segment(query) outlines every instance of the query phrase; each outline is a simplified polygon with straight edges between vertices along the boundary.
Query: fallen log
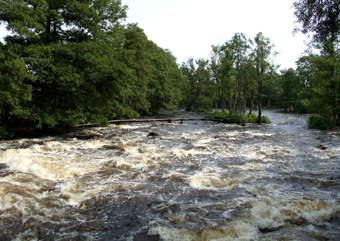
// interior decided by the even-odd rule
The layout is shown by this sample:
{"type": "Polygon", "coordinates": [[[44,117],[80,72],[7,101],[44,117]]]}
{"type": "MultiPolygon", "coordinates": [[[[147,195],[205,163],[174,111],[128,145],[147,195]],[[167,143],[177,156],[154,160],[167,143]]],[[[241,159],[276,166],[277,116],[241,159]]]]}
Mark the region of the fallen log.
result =
{"type": "MultiPolygon", "coordinates": [[[[140,118],[142,119],[130,119],[114,120],[110,120],[109,123],[112,124],[138,123],[149,122],[170,122],[168,123],[176,122],[195,121],[208,121],[219,122],[223,122],[223,120],[221,119],[216,119],[196,118],[172,118],[158,119],[154,119],[144,118],[146,119],[140,118]]],[[[77,128],[82,127],[94,127],[99,125],[94,123],[90,123],[88,124],[82,124],[74,126],[77,128]]]]}
{"type": "Polygon", "coordinates": [[[174,118],[156,119],[150,119],[146,118],[144,119],[135,119],[117,120],[112,120],[108,122],[112,124],[119,123],[126,123],[143,122],[176,122],[193,121],[215,121],[211,119],[199,118],[174,118]]]}

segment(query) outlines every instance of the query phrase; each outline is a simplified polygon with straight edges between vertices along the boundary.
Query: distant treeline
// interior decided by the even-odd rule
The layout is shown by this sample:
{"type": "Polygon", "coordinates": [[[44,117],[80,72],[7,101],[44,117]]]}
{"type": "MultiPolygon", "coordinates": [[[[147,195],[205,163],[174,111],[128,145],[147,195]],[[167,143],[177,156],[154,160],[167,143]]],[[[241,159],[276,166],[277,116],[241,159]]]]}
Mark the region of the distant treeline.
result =
{"type": "Polygon", "coordinates": [[[255,104],[259,112],[258,121],[260,123],[262,106],[270,108],[283,108],[289,111],[314,114],[308,123],[311,128],[330,129],[340,126],[340,6],[338,0],[313,1],[299,0],[293,3],[295,10],[294,15],[301,26],[294,30],[311,36],[310,47],[305,51],[305,55],[299,58],[296,69],[288,69],[282,70],[278,73],[278,67],[273,61],[277,53],[273,51],[274,45],[261,33],[257,34],[253,40],[249,39],[242,33],[235,34],[232,39],[219,46],[212,46],[212,52],[209,60],[200,59],[195,61],[191,58],[187,63],[183,63],[181,67],[185,80],[186,97],[183,102],[188,110],[205,110],[210,109],[212,105],[224,109],[228,109],[230,113],[244,114],[246,108],[250,109],[249,117],[255,104]],[[313,53],[313,49],[319,53],[313,53]]]}
{"type": "MultiPolygon", "coordinates": [[[[11,32],[0,45],[0,137],[9,137],[20,128],[61,131],[82,123],[97,123],[105,126],[110,119],[130,118],[152,114],[181,107],[193,111],[209,110],[213,107],[228,109],[230,113],[244,113],[246,108],[250,108],[250,113],[256,106],[259,113],[258,118],[260,122],[262,106],[285,108],[292,111],[318,113],[321,119],[334,126],[339,126],[339,69],[339,28],[332,28],[331,35],[327,35],[323,32],[312,41],[321,49],[320,54],[308,53],[298,61],[298,68],[277,72],[278,67],[273,63],[275,53],[269,39],[261,33],[257,34],[253,40],[247,39],[244,34],[239,33],[222,45],[212,47],[212,54],[208,60],[201,59],[195,60],[191,59],[179,66],[171,52],[161,48],[147,38],[143,30],[136,24],[124,24],[127,7],[122,5],[120,0],[54,1],[44,0],[38,1],[3,0],[0,3],[0,24],[4,24],[11,32]]],[[[317,28],[310,30],[305,24],[311,15],[303,15],[309,4],[318,4],[300,0],[295,3],[296,16],[303,26],[300,31],[319,33],[317,28]]],[[[339,5],[329,3],[330,12],[322,11],[325,15],[339,14],[339,5]]],[[[310,25],[320,24],[310,20],[310,25]]],[[[329,22],[322,22],[320,26],[327,25],[329,22]]]]}

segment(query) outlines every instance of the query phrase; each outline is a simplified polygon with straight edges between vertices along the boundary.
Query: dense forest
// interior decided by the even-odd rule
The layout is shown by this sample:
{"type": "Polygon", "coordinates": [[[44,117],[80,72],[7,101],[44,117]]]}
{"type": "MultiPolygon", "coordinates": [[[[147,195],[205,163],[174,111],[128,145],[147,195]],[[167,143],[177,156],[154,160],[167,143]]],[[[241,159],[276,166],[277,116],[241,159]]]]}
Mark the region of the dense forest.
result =
{"type": "Polygon", "coordinates": [[[206,59],[191,59],[179,65],[170,51],[159,47],[147,37],[142,28],[135,24],[124,24],[128,9],[118,0],[86,0],[82,1],[48,0],[1,0],[0,5],[0,22],[11,32],[0,45],[0,137],[10,137],[22,127],[29,129],[59,132],[83,123],[97,123],[105,126],[110,119],[130,118],[158,113],[164,110],[183,108],[192,111],[209,111],[216,107],[234,114],[244,114],[247,108],[249,117],[255,108],[258,113],[257,122],[262,122],[262,108],[283,108],[289,111],[315,114],[310,120],[310,126],[325,129],[340,127],[340,58],[339,54],[340,14],[340,6],[336,0],[313,1],[301,0],[294,2],[296,20],[301,26],[295,30],[313,36],[310,45],[318,51],[307,50],[305,55],[297,61],[297,68],[278,71],[278,67],[274,62],[276,53],[270,39],[259,32],[252,40],[241,33],[236,33],[233,38],[220,45],[212,46],[211,55],[206,59]]]}

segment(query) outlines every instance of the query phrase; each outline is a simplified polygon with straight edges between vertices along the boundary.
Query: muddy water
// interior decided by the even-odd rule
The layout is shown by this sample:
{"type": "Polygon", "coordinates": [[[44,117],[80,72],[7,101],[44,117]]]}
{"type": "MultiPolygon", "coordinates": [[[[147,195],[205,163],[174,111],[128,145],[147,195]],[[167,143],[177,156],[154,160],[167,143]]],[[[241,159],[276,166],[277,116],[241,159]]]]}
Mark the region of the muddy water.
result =
{"type": "MultiPolygon", "coordinates": [[[[307,116],[284,114],[274,110],[265,112],[274,123],[260,126],[249,124],[245,126],[199,121],[194,121],[167,123],[163,122],[135,123],[97,128],[82,129],[61,137],[47,137],[36,139],[24,139],[0,142],[0,240],[194,240],[340,240],[340,133],[312,131],[306,128],[307,116]],[[151,131],[159,135],[147,136],[151,131]]],[[[172,117],[192,117],[196,115],[178,111],[172,117]]]]}

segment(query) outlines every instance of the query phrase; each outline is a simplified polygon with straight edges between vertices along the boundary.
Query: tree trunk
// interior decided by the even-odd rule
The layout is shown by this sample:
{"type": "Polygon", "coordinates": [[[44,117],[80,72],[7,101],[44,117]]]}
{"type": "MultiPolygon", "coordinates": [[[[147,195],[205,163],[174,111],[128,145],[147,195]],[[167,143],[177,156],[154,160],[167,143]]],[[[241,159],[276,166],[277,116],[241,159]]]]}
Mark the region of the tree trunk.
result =
{"type": "Polygon", "coordinates": [[[225,111],[226,108],[224,96],[224,91],[223,80],[221,83],[221,105],[222,111],[225,111]]]}
{"type": "Polygon", "coordinates": [[[242,107],[241,105],[242,109],[241,111],[244,115],[246,111],[246,91],[244,91],[242,101],[242,107]]]}
{"type": "Polygon", "coordinates": [[[253,102],[254,94],[254,90],[252,90],[251,93],[251,98],[250,107],[249,114],[247,115],[251,116],[253,108],[253,102]]]}
{"type": "Polygon", "coordinates": [[[236,111],[239,115],[242,111],[242,106],[241,108],[242,103],[241,98],[241,91],[242,93],[241,88],[239,88],[237,99],[237,102],[236,111]]]}
{"type": "Polygon", "coordinates": [[[258,122],[260,125],[262,117],[262,115],[261,117],[262,113],[262,79],[259,80],[258,95],[258,122]]]}
{"type": "Polygon", "coordinates": [[[340,115],[338,114],[337,113],[335,109],[332,116],[332,120],[333,124],[334,125],[338,127],[340,127],[340,115]]]}

